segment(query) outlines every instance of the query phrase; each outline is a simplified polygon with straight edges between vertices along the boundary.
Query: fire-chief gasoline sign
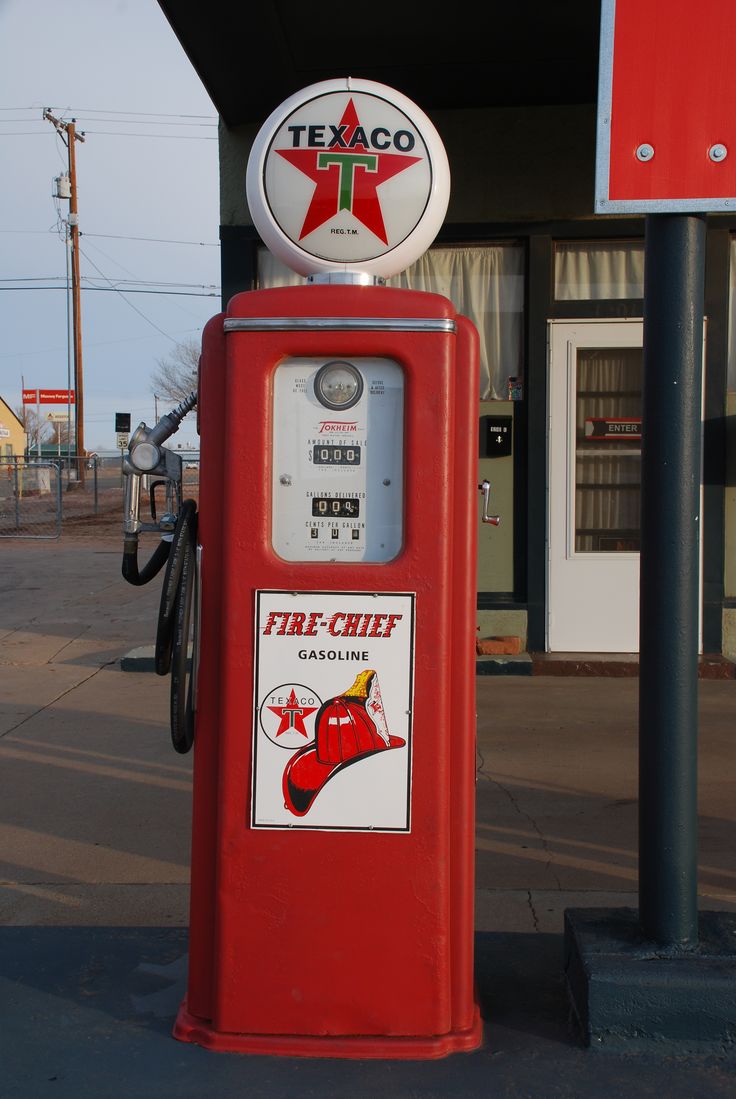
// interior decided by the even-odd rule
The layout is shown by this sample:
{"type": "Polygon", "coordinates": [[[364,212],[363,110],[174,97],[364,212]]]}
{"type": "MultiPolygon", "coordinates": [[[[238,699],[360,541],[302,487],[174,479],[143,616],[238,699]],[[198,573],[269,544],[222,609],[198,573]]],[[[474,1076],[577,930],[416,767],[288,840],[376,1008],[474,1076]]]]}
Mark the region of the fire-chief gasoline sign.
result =
{"type": "Polygon", "coordinates": [[[736,2],[729,0],[631,0],[602,0],[595,208],[597,213],[729,211],[736,208],[736,68],[733,51],[736,44],[736,2]]]}
{"type": "Polygon", "coordinates": [[[256,644],[251,821],[252,827],[382,831],[410,831],[411,756],[414,636],[414,594],[402,593],[308,592],[258,591],[256,607],[256,644]]]}

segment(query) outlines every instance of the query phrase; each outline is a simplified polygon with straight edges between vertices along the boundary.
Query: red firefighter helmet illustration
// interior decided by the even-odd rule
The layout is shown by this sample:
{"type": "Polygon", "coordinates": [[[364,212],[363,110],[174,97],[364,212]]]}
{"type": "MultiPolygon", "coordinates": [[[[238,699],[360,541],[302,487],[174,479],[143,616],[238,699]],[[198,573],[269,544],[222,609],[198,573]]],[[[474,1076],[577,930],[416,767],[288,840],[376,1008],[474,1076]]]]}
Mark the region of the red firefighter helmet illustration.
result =
{"type": "Polygon", "coordinates": [[[381,696],[377,673],[371,669],[366,669],[358,674],[353,684],[347,691],[324,702],[315,719],[315,741],[298,751],[289,761],[283,774],[283,790],[286,806],[294,815],[303,816],[308,812],[321,789],[339,770],[377,752],[404,746],[404,739],[389,734],[381,696]]]}

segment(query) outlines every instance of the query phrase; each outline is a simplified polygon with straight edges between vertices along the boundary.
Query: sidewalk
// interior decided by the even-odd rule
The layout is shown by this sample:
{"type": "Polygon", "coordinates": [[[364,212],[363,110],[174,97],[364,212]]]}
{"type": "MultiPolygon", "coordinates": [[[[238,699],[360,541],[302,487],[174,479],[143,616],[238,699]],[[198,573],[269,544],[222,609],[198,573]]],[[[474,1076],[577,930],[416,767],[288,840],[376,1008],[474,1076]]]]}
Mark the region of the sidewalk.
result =
{"type": "MultiPolygon", "coordinates": [[[[168,731],[168,678],[120,669],[122,656],[153,641],[161,581],[135,590],[120,577],[121,537],[115,531],[63,537],[60,543],[0,542],[0,842],[0,1056],[3,1099],[50,1094],[78,1099],[252,1095],[532,1096],[724,1096],[736,1093],[736,1058],[621,1056],[583,1049],[569,1028],[562,979],[562,921],[565,908],[637,906],[637,678],[478,675],[476,970],[486,1030],[483,1049],[437,1062],[339,1062],[218,1055],[175,1041],[169,1034],[185,981],[192,756],[175,755],[168,731]]],[[[733,795],[736,684],[731,678],[700,681],[700,907],[736,912],[736,800],[733,795]]]]}

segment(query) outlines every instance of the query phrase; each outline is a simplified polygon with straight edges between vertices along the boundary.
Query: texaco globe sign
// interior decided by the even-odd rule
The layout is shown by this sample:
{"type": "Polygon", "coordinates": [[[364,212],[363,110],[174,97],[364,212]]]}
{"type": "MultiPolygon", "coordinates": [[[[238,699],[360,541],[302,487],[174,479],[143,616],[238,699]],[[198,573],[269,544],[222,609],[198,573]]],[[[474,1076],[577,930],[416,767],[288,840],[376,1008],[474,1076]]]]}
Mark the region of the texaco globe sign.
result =
{"type": "Polygon", "coordinates": [[[293,95],[272,113],[257,135],[248,162],[246,188],[249,207],[256,229],[271,251],[302,276],[335,271],[356,271],[386,278],[406,268],[428,249],[443,222],[449,199],[450,178],[447,157],[439,135],[426,115],[410,100],[392,88],[367,80],[344,78],[317,83],[293,95]]]}

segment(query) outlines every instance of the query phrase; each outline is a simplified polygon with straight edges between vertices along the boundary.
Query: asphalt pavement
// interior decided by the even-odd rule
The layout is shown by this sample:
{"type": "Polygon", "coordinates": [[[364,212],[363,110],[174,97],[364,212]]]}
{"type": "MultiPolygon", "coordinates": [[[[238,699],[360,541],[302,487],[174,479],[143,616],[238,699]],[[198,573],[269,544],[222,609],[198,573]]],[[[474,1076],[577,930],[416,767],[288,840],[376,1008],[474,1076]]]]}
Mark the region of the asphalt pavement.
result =
{"type": "MultiPolygon", "coordinates": [[[[504,1097],[723,1096],[736,1094],[736,1056],[728,1049],[700,1056],[659,1053],[614,1054],[586,1048],[570,1023],[562,972],[563,914],[567,908],[637,907],[637,680],[636,676],[478,675],[476,864],[476,976],[485,1029],[482,1049],[437,1061],[381,1062],[261,1057],[215,1053],[173,1040],[171,1029],[186,977],[192,757],[174,754],[168,732],[168,681],[148,671],[123,671],[125,655],[153,643],[161,580],[139,589],[125,584],[120,573],[122,539],[117,524],[66,531],[60,541],[0,539],[0,1075],[2,1099],[44,1096],[108,1099],[178,1096],[417,1096],[490,1095],[504,1097]]],[[[733,793],[736,680],[700,680],[699,887],[701,909],[736,913],[736,800],[733,793]]]]}

